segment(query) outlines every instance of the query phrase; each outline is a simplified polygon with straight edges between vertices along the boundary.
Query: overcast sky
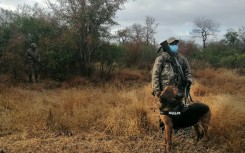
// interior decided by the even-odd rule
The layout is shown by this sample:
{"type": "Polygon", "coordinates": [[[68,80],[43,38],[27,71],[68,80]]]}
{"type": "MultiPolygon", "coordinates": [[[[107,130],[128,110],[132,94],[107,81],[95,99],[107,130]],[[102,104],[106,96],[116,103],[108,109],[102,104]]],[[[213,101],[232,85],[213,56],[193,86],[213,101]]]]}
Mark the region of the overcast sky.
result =
{"type": "MultiPolygon", "coordinates": [[[[191,39],[190,33],[193,28],[193,22],[195,18],[200,17],[205,17],[211,19],[220,24],[220,31],[219,35],[215,38],[212,39],[217,40],[222,38],[227,29],[231,28],[236,29],[240,28],[245,25],[245,0],[171,0],[128,0],[128,2],[124,4],[124,9],[119,11],[116,16],[116,21],[121,25],[114,27],[114,31],[116,29],[125,28],[126,26],[130,26],[136,23],[143,25],[146,17],[147,16],[153,17],[158,25],[156,37],[158,42],[160,42],[169,37],[174,36],[182,39],[189,40],[191,39]]],[[[6,9],[15,9],[18,4],[22,5],[24,4],[32,5],[36,2],[43,3],[43,0],[0,0],[0,6],[6,9]]]]}

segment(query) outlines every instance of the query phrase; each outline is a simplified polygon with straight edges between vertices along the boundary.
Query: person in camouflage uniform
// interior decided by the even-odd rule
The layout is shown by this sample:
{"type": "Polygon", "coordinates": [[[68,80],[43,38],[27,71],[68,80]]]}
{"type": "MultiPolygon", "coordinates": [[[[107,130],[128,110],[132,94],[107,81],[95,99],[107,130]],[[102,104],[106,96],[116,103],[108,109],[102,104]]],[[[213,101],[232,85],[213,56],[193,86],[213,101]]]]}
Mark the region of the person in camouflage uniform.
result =
{"type": "Polygon", "coordinates": [[[26,59],[26,66],[29,79],[29,82],[33,82],[32,78],[34,74],[35,81],[37,82],[38,78],[38,72],[40,60],[40,56],[39,52],[37,48],[37,45],[34,43],[32,43],[30,48],[28,49],[27,50],[25,55],[26,59]]]}
{"type": "Polygon", "coordinates": [[[173,85],[178,88],[179,92],[179,93],[184,95],[185,88],[186,86],[191,84],[192,83],[192,79],[191,70],[188,62],[186,58],[178,52],[178,42],[180,41],[173,37],[170,37],[162,43],[161,44],[163,51],[161,55],[156,58],[153,68],[152,73],[152,81],[153,95],[159,98],[161,91],[168,85],[173,85]],[[179,64],[181,69],[182,69],[183,75],[182,77],[176,65],[175,58],[179,64]]]}
{"type": "MultiPolygon", "coordinates": [[[[152,74],[152,86],[153,90],[152,95],[155,96],[156,103],[161,113],[162,109],[162,105],[160,102],[160,97],[161,91],[163,91],[167,85],[172,85],[178,88],[179,96],[184,97],[184,95],[187,96],[185,92],[185,88],[190,88],[190,86],[192,82],[192,76],[190,67],[188,62],[186,58],[178,52],[178,42],[180,41],[173,37],[168,38],[168,39],[161,43],[161,47],[158,51],[158,52],[162,49],[163,49],[163,53],[159,56],[156,59],[153,67],[152,74]]],[[[159,126],[162,132],[164,131],[164,125],[159,116],[159,126]]]]}

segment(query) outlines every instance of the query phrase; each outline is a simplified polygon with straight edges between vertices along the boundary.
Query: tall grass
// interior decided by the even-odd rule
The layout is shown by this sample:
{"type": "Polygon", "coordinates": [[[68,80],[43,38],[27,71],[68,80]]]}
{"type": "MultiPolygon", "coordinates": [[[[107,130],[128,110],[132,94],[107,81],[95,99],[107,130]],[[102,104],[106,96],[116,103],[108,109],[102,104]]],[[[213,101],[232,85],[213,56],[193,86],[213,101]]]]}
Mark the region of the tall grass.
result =
{"type": "MultiPolygon", "coordinates": [[[[146,82],[138,72],[127,72],[120,72],[121,80],[112,79],[111,83],[96,86],[92,85],[85,85],[83,79],[79,79],[83,86],[75,86],[72,80],[73,86],[66,83],[60,88],[52,89],[45,89],[43,84],[29,85],[22,84],[16,87],[7,87],[1,83],[0,98],[0,143],[4,144],[6,151],[13,152],[20,151],[21,146],[13,148],[5,142],[9,136],[17,134],[23,134],[25,139],[38,138],[45,139],[54,135],[69,136],[79,140],[76,136],[85,133],[89,138],[89,133],[102,133],[105,135],[119,139],[124,142],[128,141],[130,142],[119,144],[116,142],[111,145],[117,146],[118,151],[113,150],[112,152],[150,152],[154,152],[163,146],[161,135],[159,135],[158,122],[158,113],[155,109],[154,104],[154,99],[151,94],[151,84],[146,82]],[[138,145],[140,147],[132,148],[128,146],[138,145]],[[138,82],[134,79],[136,75],[138,82]]],[[[208,69],[194,73],[195,80],[191,90],[191,94],[194,100],[199,100],[209,105],[212,111],[211,125],[209,129],[210,139],[208,143],[200,143],[196,144],[190,143],[191,138],[186,138],[174,136],[174,143],[176,152],[241,152],[245,151],[245,128],[245,109],[244,96],[245,87],[241,85],[245,80],[245,76],[239,76],[234,72],[223,69],[218,70],[208,69]]],[[[96,140],[94,147],[101,145],[96,140]]]]}
{"type": "Polygon", "coordinates": [[[235,70],[220,69],[216,69],[218,70],[207,68],[209,69],[204,69],[195,71],[194,73],[194,77],[201,85],[206,87],[209,91],[209,93],[222,94],[230,94],[245,93],[245,89],[244,87],[245,81],[244,76],[239,75],[235,70]]]}
{"type": "Polygon", "coordinates": [[[70,134],[82,131],[83,130],[94,129],[112,133],[116,135],[135,133],[135,131],[138,131],[144,123],[142,122],[146,116],[146,110],[143,91],[132,90],[128,91],[117,90],[112,86],[110,86],[97,88],[91,87],[83,89],[79,89],[73,88],[64,90],[60,89],[54,90],[46,90],[39,92],[35,90],[22,89],[19,87],[10,88],[2,92],[0,96],[1,101],[0,104],[1,115],[0,119],[1,125],[1,135],[19,132],[32,129],[38,130],[40,128],[48,129],[63,134],[70,134]]]}

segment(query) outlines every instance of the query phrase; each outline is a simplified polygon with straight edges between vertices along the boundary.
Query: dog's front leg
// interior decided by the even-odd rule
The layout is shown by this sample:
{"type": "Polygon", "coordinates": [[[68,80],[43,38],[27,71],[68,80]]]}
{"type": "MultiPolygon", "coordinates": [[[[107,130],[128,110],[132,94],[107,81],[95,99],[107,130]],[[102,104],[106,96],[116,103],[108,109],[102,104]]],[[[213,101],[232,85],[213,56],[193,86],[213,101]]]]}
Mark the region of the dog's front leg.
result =
{"type": "Polygon", "coordinates": [[[170,152],[172,148],[171,149],[172,143],[172,127],[173,129],[172,119],[165,115],[161,115],[160,117],[162,120],[165,126],[164,134],[165,148],[167,153],[169,153],[170,152]]]}
{"type": "Polygon", "coordinates": [[[166,135],[164,136],[166,136],[165,141],[166,139],[166,152],[169,153],[170,152],[172,148],[171,149],[172,143],[172,125],[166,125],[165,127],[165,131],[166,135]]]}

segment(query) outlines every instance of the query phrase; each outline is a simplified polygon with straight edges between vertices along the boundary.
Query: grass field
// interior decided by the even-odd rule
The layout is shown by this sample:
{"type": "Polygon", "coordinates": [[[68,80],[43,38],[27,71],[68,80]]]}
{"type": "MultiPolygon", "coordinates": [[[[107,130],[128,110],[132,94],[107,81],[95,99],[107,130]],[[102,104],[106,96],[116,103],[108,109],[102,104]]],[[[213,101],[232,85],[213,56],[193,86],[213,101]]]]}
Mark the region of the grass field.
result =
{"type": "MultiPolygon", "coordinates": [[[[158,113],[155,109],[154,104],[154,99],[151,94],[151,86],[145,74],[135,71],[126,70],[117,75],[108,83],[96,85],[81,78],[74,78],[64,83],[59,87],[56,87],[55,83],[43,81],[38,84],[23,84],[13,85],[0,82],[0,153],[20,153],[33,152],[54,153],[58,152],[73,153],[158,153],[163,151],[163,137],[158,128],[158,113]]],[[[241,153],[245,152],[245,76],[239,76],[236,72],[224,69],[212,70],[214,69],[206,69],[194,72],[194,81],[191,91],[192,99],[201,101],[209,105],[212,111],[212,116],[209,131],[210,140],[207,142],[195,142],[194,130],[187,134],[180,132],[174,135],[173,140],[173,145],[175,153],[229,153],[227,152],[241,153]]]]}

